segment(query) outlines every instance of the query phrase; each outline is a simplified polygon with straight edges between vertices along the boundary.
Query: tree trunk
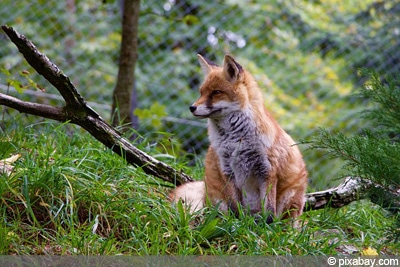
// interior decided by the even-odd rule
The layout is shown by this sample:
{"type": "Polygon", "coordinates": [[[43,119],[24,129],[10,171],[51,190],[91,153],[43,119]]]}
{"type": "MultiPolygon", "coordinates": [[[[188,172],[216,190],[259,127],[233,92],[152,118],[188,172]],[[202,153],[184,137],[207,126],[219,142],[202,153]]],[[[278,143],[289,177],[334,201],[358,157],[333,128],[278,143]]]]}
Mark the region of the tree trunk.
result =
{"type": "Polygon", "coordinates": [[[135,82],[135,67],[138,55],[137,49],[138,47],[138,25],[140,6],[140,0],[123,0],[122,29],[122,38],[120,50],[119,65],[118,76],[116,85],[113,94],[112,114],[111,115],[113,126],[124,125],[128,124],[136,128],[138,127],[137,122],[138,122],[137,118],[134,118],[133,111],[135,107],[131,107],[131,102],[135,104],[136,95],[136,91],[134,86],[135,82]]]}

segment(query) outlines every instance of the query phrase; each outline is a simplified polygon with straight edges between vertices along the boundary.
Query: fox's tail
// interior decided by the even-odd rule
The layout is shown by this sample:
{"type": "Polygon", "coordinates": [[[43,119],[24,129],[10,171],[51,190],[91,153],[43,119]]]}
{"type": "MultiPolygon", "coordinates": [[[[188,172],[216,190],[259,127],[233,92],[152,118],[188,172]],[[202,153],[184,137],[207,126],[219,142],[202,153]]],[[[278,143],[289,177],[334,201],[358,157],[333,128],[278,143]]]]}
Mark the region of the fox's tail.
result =
{"type": "Polygon", "coordinates": [[[171,202],[175,204],[181,199],[184,205],[190,208],[190,212],[192,213],[199,210],[204,207],[205,203],[205,194],[206,190],[204,181],[197,181],[193,182],[189,182],[179,186],[170,193],[169,197],[171,202]]]}

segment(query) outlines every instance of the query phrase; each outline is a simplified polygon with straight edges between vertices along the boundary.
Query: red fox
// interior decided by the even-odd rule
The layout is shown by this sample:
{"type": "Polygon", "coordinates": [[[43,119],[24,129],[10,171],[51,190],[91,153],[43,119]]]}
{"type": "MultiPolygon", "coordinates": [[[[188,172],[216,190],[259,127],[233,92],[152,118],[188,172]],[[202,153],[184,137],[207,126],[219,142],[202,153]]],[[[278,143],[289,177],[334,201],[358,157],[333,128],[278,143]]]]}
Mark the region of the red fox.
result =
{"type": "Polygon", "coordinates": [[[272,217],[295,218],[301,215],[304,205],[304,196],[307,185],[307,174],[306,167],[301,154],[291,137],[281,128],[271,114],[266,110],[262,93],[252,76],[230,55],[225,55],[222,68],[198,55],[199,62],[206,78],[200,88],[200,98],[190,106],[190,110],[195,117],[208,119],[208,133],[210,144],[205,160],[205,181],[183,184],[171,192],[170,201],[177,202],[180,198],[194,211],[203,207],[207,199],[214,205],[218,205],[221,210],[230,210],[237,214],[239,206],[253,214],[264,212],[269,212],[267,221],[272,222],[272,217]]]}

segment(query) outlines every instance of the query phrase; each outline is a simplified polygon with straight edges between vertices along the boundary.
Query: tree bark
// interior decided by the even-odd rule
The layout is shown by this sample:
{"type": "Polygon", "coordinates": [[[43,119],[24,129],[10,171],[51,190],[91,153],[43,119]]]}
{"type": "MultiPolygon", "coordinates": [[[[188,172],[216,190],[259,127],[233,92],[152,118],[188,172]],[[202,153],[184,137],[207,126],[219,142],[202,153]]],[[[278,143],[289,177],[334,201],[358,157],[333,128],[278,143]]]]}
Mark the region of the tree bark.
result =
{"type": "MultiPolygon", "coordinates": [[[[85,102],[67,76],[62,73],[62,71],[34,46],[26,37],[16,32],[13,28],[6,26],[2,26],[2,28],[33,68],[46,79],[60,92],[66,103],[64,107],[55,107],[47,105],[28,102],[0,93],[0,104],[17,110],[24,113],[31,114],[63,122],[69,121],[82,127],[86,130],[94,137],[117,154],[122,156],[131,164],[142,169],[147,174],[152,175],[170,183],[178,185],[193,181],[191,177],[156,159],[138,149],[120,135],[122,134],[107,123],[89,106],[85,102]]],[[[305,211],[321,209],[326,207],[339,208],[352,202],[360,199],[367,198],[369,189],[378,188],[378,189],[383,187],[365,179],[348,177],[342,184],[335,188],[323,191],[305,194],[306,202],[305,211]]],[[[385,191],[389,198],[398,199],[400,195],[399,191],[385,191]]],[[[400,207],[400,203],[394,202],[399,205],[400,207]]]]}
{"type": "Polygon", "coordinates": [[[124,125],[128,124],[137,128],[138,121],[133,114],[134,107],[131,107],[131,103],[136,103],[136,91],[134,86],[135,80],[134,76],[135,74],[135,67],[138,55],[137,51],[138,43],[138,24],[140,5],[140,0],[124,0],[122,8],[123,9],[122,20],[122,38],[120,50],[119,65],[117,82],[113,94],[113,102],[111,114],[112,122],[112,126],[124,125]]]}
{"type": "Polygon", "coordinates": [[[327,207],[339,208],[352,202],[360,199],[364,198],[364,194],[371,184],[366,181],[360,178],[347,177],[339,186],[327,190],[306,194],[306,205],[304,209],[305,211],[310,210],[314,210],[321,209],[327,207]]]}
{"type": "Polygon", "coordinates": [[[347,177],[340,185],[335,188],[317,192],[306,194],[306,205],[304,209],[305,211],[310,210],[315,210],[328,207],[335,208],[339,208],[349,204],[350,203],[362,199],[371,198],[375,198],[374,192],[378,192],[381,196],[371,201],[375,202],[385,208],[396,210],[400,208],[400,204],[399,200],[400,196],[400,191],[396,191],[375,183],[369,180],[358,177],[347,177]],[[386,194],[385,198],[391,200],[390,206],[382,205],[381,201],[382,191],[386,194]]]}

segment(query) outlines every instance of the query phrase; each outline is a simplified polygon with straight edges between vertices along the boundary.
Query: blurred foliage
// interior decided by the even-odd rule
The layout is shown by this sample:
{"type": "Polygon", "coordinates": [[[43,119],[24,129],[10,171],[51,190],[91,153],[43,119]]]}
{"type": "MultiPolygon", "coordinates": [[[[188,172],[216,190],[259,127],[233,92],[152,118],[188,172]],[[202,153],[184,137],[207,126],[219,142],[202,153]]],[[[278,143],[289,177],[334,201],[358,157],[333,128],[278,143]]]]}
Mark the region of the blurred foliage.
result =
{"type": "MultiPolygon", "coordinates": [[[[225,53],[230,53],[255,76],[266,97],[266,105],[285,129],[297,140],[308,140],[321,127],[346,133],[359,131],[360,119],[354,115],[366,105],[350,93],[365,81],[357,75],[359,67],[373,68],[379,73],[397,73],[400,67],[399,18],[400,0],[384,1],[365,0],[343,1],[336,0],[322,1],[289,0],[253,1],[226,0],[222,1],[165,0],[161,1],[142,1],[139,38],[139,57],[136,72],[139,108],[136,112],[142,115],[141,126],[138,132],[144,135],[160,132],[173,134],[186,154],[202,155],[208,145],[205,122],[193,119],[187,107],[197,98],[202,76],[195,54],[199,53],[219,64],[225,53]],[[159,105],[153,115],[149,114],[154,106],[159,105]]],[[[14,27],[29,38],[70,77],[87,101],[111,105],[111,94],[116,80],[119,42],[121,37],[119,1],[100,1],[96,0],[78,1],[71,0],[50,2],[36,1],[29,3],[4,0],[0,9],[1,22],[14,27]]],[[[307,146],[301,145],[311,177],[310,190],[323,189],[336,183],[333,179],[338,178],[343,161],[328,159],[321,150],[306,150],[307,146]]],[[[9,71],[14,80],[23,82],[22,70],[34,73],[26,64],[11,42],[7,42],[4,35],[0,35],[2,42],[0,50],[0,67],[9,71]]],[[[49,93],[55,92],[45,80],[32,74],[30,78],[49,93]]],[[[104,118],[109,116],[109,109],[96,108],[104,118]]],[[[0,85],[8,85],[7,77],[0,72],[0,85]]],[[[163,137],[152,134],[155,139],[163,137]]]]}
{"type": "Polygon", "coordinates": [[[137,108],[134,112],[135,115],[141,120],[150,119],[150,122],[151,126],[157,128],[162,126],[162,118],[168,114],[165,111],[165,106],[161,105],[157,102],[155,102],[147,109],[143,109],[137,108]]]}

